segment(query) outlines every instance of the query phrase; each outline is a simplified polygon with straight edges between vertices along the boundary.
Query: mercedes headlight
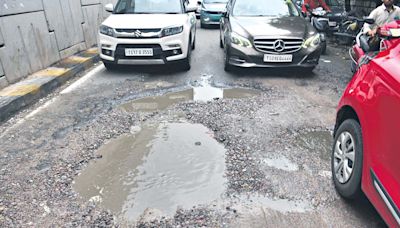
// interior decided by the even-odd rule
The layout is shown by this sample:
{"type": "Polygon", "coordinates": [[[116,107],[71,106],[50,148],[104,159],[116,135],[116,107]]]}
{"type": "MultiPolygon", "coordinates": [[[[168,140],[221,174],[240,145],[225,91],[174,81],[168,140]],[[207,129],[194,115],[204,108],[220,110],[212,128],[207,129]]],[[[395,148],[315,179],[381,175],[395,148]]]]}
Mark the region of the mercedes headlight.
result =
{"type": "Polygon", "coordinates": [[[100,33],[105,35],[113,37],[115,36],[114,29],[110,27],[103,25],[101,25],[100,28],[100,33]]]}
{"type": "Polygon", "coordinates": [[[239,35],[233,32],[232,31],[230,38],[232,43],[240,46],[249,48],[253,46],[252,45],[250,41],[246,38],[239,35]]]}
{"type": "Polygon", "coordinates": [[[310,37],[304,42],[302,46],[303,46],[303,48],[315,47],[319,45],[321,42],[320,34],[317,33],[316,35],[310,37]]]}
{"type": "Polygon", "coordinates": [[[162,35],[163,37],[168,36],[175,35],[181,33],[183,30],[183,26],[178,26],[176,27],[172,27],[164,28],[162,32],[162,35]]]}

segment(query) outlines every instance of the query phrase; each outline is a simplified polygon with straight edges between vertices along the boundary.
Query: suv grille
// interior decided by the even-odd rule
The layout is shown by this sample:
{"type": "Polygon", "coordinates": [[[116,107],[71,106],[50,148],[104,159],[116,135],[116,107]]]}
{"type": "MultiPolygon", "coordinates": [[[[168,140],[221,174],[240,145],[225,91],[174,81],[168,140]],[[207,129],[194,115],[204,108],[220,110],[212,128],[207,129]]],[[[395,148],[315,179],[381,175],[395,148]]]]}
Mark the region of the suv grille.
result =
{"type": "Polygon", "coordinates": [[[301,49],[301,47],[304,41],[300,38],[281,38],[283,39],[277,38],[255,38],[254,41],[254,45],[257,50],[266,53],[278,54],[282,54],[293,53],[301,49]]]}
{"type": "Polygon", "coordinates": [[[123,38],[136,39],[155,38],[159,38],[161,34],[161,29],[115,29],[117,38],[123,38]]]}

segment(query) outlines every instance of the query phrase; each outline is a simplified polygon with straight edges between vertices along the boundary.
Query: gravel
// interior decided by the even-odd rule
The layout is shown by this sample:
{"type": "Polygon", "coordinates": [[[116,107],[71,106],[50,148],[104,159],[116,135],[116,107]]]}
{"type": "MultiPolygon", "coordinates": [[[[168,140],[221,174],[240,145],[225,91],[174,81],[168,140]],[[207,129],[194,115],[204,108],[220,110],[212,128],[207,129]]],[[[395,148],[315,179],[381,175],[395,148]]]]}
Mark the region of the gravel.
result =
{"type": "MultiPolygon", "coordinates": [[[[94,84],[91,88],[69,96],[60,97],[44,111],[31,118],[24,118],[26,110],[0,126],[0,131],[8,133],[1,136],[0,173],[0,227],[24,227],[28,226],[43,227],[53,226],[58,227],[117,227],[121,226],[150,227],[231,227],[232,221],[236,220],[240,211],[231,206],[221,208],[214,205],[196,205],[191,209],[178,209],[173,217],[159,216],[156,211],[144,212],[144,217],[134,224],[126,223],[122,218],[94,202],[84,202],[72,188],[74,178],[92,161],[103,158],[96,154],[97,149],[112,139],[124,134],[135,133],[141,130],[141,125],[148,122],[175,121],[183,117],[186,121],[203,124],[214,132],[215,139],[226,147],[226,174],[227,181],[225,200],[229,201],[244,194],[254,194],[267,196],[273,199],[304,200],[310,203],[315,210],[328,207],[338,199],[329,178],[325,171],[329,171],[329,161],[312,154],[315,149],[299,145],[297,139],[310,132],[329,132],[332,128],[337,101],[351,75],[334,75],[338,67],[332,64],[321,64],[318,68],[319,76],[303,78],[296,76],[292,78],[239,78],[231,81],[221,82],[214,78],[212,84],[256,89],[260,91],[260,95],[244,99],[217,99],[204,103],[191,101],[177,104],[163,111],[143,113],[127,113],[118,108],[120,104],[139,97],[161,94],[186,88],[186,85],[176,85],[154,81],[146,84],[143,76],[137,76],[117,83],[110,90],[109,85],[94,84]],[[262,161],[280,154],[299,167],[297,171],[291,172],[270,167],[262,161]],[[80,101],[74,101],[74,96],[79,97],[80,101]],[[94,91],[104,91],[100,94],[94,94],[94,91]]],[[[41,104],[51,99],[55,95],[49,95],[41,104]]],[[[354,227],[364,223],[353,223],[354,227]]],[[[194,145],[201,146],[199,141],[194,145]]],[[[331,49],[339,53],[339,49],[331,49]]]]}

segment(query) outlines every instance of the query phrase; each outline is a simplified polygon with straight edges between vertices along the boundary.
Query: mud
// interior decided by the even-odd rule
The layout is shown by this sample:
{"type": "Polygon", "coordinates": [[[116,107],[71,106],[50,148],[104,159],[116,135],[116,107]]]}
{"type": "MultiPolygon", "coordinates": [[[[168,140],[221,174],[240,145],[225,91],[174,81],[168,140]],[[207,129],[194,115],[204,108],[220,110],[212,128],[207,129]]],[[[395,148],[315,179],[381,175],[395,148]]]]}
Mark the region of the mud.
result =
{"type": "Polygon", "coordinates": [[[200,124],[180,123],[163,123],[159,125],[145,125],[136,135],[123,135],[100,148],[98,153],[103,158],[91,163],[76,179],[74,187],[85,200],[97,202],[125,219],[133,221],[148,209],[156,210],[167,216],[172,216],[178,208],[190,209],[192,205],[205,204],[221,198],[224,191],[226,181],[223,176],[225,171],[225,148],[213,139],[213,133],[200,124]]]}
{"type": "Polygon", "coordinates": [[[129,102],[120,106],[121,109],[127,112],[133,112],[137,111],[146,112],[160,110],[164,110],[172,105],[187,101],[204,101],[202,102],[210,101],[218,99],[222,99],[247,98],[258,94],[257,90],[237,88],[230,89],[226,89],[211,87],[199,87],[195,88],[178,92],[168,93],[164,95],[160,96],[156,96],[139,99],[129,102]]]}
{"type": "Polygon", "coordinates": [[[172,105],[187,101],[195,101],[204,102],[216,100],[221,99],[230,99],[247,98],[261,94],[260,91],[252,89],[238,88],[221,88],[213,86],[211,83],[212,76],[202,76],[200,82],[196,82],[194,86],[190,89],[185,90],[176,92],[169,93],[159,96],[152,96],[134,100],[124,104],[119,107],[126,112],[137,112],[135,111],[147,112],[160,110],[164,110],[172,105]]]}
{"type": "Polygon", "coordinates": [[[318,154],[320,158],[326,161],[329,161],[331,157],[331,150],[333,143],[333,137],[330,131],[310,131],[300,134],[296,139],[296,144],[301,147],[318,154]]]}

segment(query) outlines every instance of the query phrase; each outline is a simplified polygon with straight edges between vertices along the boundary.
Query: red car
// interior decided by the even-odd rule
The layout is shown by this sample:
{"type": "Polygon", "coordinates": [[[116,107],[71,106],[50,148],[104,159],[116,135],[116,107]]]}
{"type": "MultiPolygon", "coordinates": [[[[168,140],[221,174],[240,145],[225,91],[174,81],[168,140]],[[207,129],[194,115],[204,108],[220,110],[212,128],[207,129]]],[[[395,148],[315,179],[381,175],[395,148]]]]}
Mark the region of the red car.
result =
{"type": "Polygon", "coordinates": [[[338,193],[346,198],[352,199],[357,198],[363,191],[390,228],[391,227],[400,227],[400,103],[400,39],[397,39],[396,43],[388,49],[381,52],[367,63],[360,67],[347,87],[340,101],[337,111],[337,116],[334,134],[334,143],[332,151],[332,174],[335,187],[338,193]]]}

